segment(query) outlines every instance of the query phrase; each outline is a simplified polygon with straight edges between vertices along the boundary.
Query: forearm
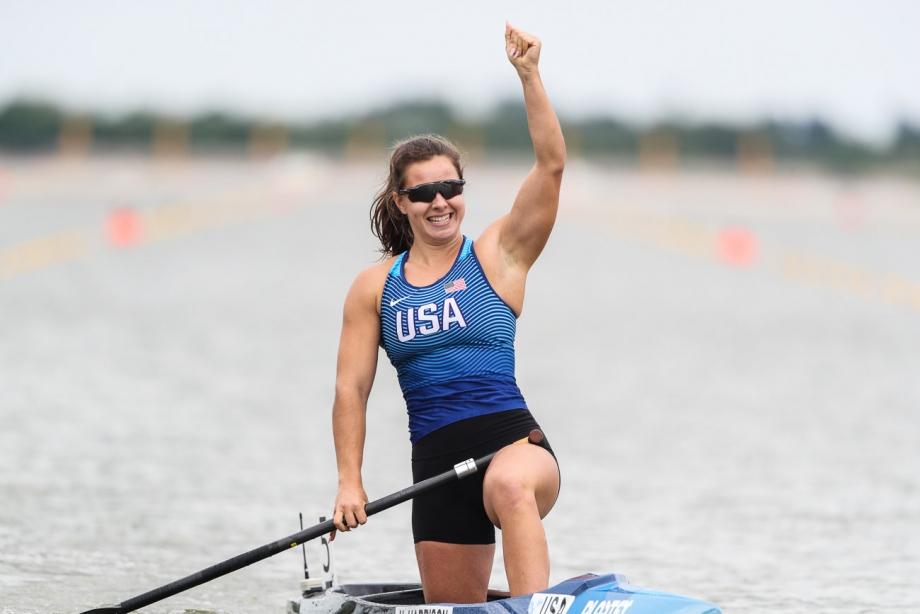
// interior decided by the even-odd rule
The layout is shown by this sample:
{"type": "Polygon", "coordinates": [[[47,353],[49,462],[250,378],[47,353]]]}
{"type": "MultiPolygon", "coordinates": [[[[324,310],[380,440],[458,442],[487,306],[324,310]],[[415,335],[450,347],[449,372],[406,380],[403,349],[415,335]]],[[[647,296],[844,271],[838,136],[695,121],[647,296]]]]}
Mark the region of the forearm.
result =
{"type": "Polygon", "coordinates": [[[333,408],[333,431],[339,480],[339,484],[355,484],[360,485],[362,481],[361,474],[366,428],[366,401],[362,402],[358,394],[345,392],[337,392],[333,408]]]}
{"type": "Polygon", "coordinates": [[[529,130],[535,153],[537,165],[555,172],[561,172],[565,166],[566,156],[566,146],[559,121],[547,95],[538,70],[518,73],[522,84],[529,130]]]}

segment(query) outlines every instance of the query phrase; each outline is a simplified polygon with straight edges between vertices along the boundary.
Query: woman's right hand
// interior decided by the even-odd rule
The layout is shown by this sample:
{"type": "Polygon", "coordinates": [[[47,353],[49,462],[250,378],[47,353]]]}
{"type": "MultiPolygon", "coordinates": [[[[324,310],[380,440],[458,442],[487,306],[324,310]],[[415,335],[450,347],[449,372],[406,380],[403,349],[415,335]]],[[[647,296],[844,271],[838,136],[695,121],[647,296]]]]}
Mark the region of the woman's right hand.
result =
{"type": "Polygon", "coordinates": [[[506,21],[505,35],[506,53],[509,60],[522,77],[537,72],[542,43],[538,38],[512,26],[506,21]]]}
{"type": "Polygon", "coordinates": [[[336,530],[346,532],[366,523],[367,519],[365,507],[368,501],[366,493],[361,483],[355,484],[340,484],[334,505],[333,522],[336,528],[330,534],[330,540],[335,540],[336,530]]]}

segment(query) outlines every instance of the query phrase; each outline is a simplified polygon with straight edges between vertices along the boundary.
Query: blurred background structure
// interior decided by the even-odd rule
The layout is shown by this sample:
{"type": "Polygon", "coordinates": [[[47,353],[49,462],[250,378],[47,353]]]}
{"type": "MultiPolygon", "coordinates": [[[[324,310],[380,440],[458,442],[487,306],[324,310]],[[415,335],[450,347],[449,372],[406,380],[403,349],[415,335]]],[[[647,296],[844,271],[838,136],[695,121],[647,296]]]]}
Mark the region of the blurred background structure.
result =
{"type": "MultiPolygon", "coordinates": [[[[72,612],[135,594],[295,530],[297,512],[328,513],[337,485],[329,421],[342,299],[355,274],[378,256],[368,222],[370,200],[384,178],[387,149],[395,139],[421,132],[442,132],[467,151],[466,232],[473,236],[509,207],[532,160],[518,82],[502,51],[504,19],[543,38],[542,75],[563,123],[570,154],[556,230],[528,282],[528,302],[519,327],[518,380],[562,462],[564,491],[546,525],[553,555],[553,581],[588,571],[624,573],[638,584],[703,597],[738,612],[920,612],[920,412],[920,81],[917,76],[919,5],[909,2],[578,2],[515,2],[498,4],[238,2],[6,2],[0,11],[0,614],[72,612]]],[[[246,614],[278,613],[297,586],[300,558],[295,551],[145,610],[153,614],[195,608],[246,614]]],[[[403,402],[392,370],[382,357],[369,412],[365,483],[372,498],[402,487],[411,479],[403,402]]],[[[405,505],[336,542],[342,580],[412,580],[416,574],[405,505]]],[[[499,554],[492,582],[505,583],[499,554]]]]}
{"type": "MultiPolygon", "coordinates": [[[[346,158],[379,154],[395,141],[419,133],[432,132],[447,135],[473,155],[487,154],[525,156],[531,152],[523,104],[517,100],[498,103],[495,109],[481,117],[463,120],[452,106],[443,100],[422,100],[391,103],[387,106],[352,116],[328,118],[308,123],[290,123],[279,120],[265,121],[215,110],[188,117],[176,117],[149,111],[110,117],[99,114],[75,113],[48,101],[23,98],[10,101],[0,112],[0,144],[7,153],[31,155],[53,153],[70,156],[135,152],[160,158],[193,155],[246,155],[258,158],[294,151],[308,151],[346,158]]],[[[723,122],[665,119],[643,125],[610,115],[578,118],[561,116],[571,156],[667,171],[682,165],[717,164],[745,172],[771,172],[776,165],[808,166],[845,174],[891,171],[915,177],[920,176],[920,126],[900,117],[891,138],[880,144],[848,138],[822,119],[766,120],[740,126],[723,122]]]]}
{"type": "Polygon", "coordinates": [[[279,1],[257,6],[169,2],[153,7],[128,7],[109,0],[80,4],[52,3],[39,10],[24,2],[5,2],[0,49],[7,60],[0,76],[0,150],[16,153],[61,151],[71,154],[133,150],[169,156],[190,153],[244,153],[264,155],[291,149],[310,149],[339,155],[378,150],[397,138],[427,130],[449,134],[472,152],[527,153],[529,146],[516,84],[503,63],[501,29],[507,17],[545,38],[543,72],[564,123],[572,154],[653,165],[712,161],[762,169],[775,162],[805,162],[844,172],[893,167],[915,173],[920,152],[920,88],[915,77],[915,59],[920,52],[911,28],[920,15],[912,2],[893,2],[874,8],[857,2],[775,3],[738,8],[729,2],[713,1],[691,7],[655,2],[638,7],[620,3],[582,2],[576,14],[550,4],[521,4],[451,12],[441,27],[425,2],[407,2],[397,8],[368,1],[344,6],[279,1]]]}

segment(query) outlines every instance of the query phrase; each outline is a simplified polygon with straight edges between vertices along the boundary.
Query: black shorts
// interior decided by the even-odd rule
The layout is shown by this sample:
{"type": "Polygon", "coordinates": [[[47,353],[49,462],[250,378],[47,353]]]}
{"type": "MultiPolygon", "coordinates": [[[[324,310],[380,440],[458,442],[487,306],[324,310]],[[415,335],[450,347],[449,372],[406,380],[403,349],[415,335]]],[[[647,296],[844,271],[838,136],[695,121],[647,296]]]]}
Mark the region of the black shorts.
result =
{"type": "MultiPolygon", "coordinates": [[[[470,458],[478,458],[528,436],[530,431],[540,427],[526,408],[488,414],[462,420],[438,429],[424,437],[413,445],[412,454],[413,481],[417,482],[451,469],[458,463],[470,458]]],[[[483,472],[478,472],[461,480],[447,484],[413,499],[412,525],[414,542],[427,541],[461,544],[495,544],[494,528],[485,511],[483,501],[483,472]]],[[[541,446],[555,456],[545,436],[541,446]]]]}

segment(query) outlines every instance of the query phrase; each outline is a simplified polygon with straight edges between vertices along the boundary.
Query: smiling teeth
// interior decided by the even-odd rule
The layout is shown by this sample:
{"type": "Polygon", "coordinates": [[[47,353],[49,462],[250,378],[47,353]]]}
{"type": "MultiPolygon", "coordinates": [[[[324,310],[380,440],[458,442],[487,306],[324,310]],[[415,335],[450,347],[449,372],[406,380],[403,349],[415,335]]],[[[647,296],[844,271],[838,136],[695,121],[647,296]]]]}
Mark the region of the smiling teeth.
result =
{"type": "Polygon", "coordinates": [[[432,222],[436,223],[440,222],[445,221],[450,218],[450,214],[445,214],[445,215],[434,217],[429,217],[428,219],[432,222]]]}

